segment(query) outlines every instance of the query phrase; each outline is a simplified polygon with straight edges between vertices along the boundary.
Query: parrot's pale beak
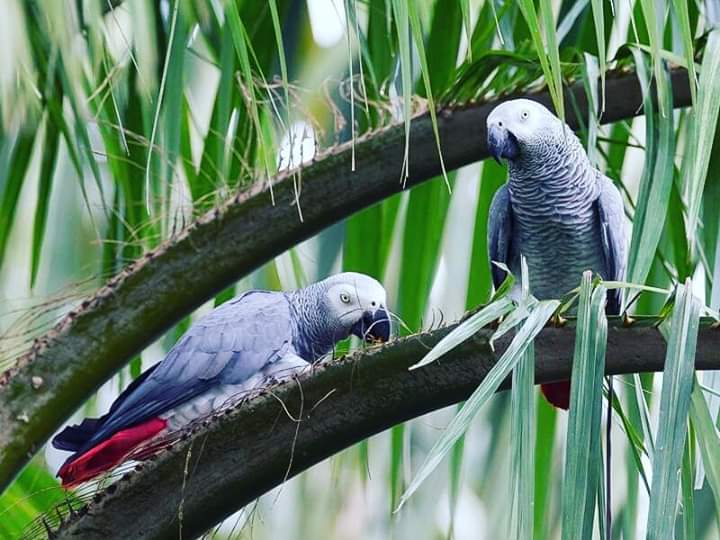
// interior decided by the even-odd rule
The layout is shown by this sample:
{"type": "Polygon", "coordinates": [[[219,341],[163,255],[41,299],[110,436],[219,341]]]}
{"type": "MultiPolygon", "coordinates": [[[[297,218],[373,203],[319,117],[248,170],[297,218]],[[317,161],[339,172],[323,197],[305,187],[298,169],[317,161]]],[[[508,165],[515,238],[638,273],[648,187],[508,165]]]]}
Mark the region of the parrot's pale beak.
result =
{"type": "Polygon", "coordinates": [[[509,130],[497,124],[492,124],[488,126],[488,148],[489,152],[499,164],[502,158],[512,160],[518,157],[520,151],[517,139],[509,130]]]}
{"type": "Polygon", "coordinates": [[[367,311],[364,314],[352,328],[351,333],[359,338],[369,342],[385,342],[389,340],[391,329],[389,314],[382,306],[373,312],[367,311]]]}

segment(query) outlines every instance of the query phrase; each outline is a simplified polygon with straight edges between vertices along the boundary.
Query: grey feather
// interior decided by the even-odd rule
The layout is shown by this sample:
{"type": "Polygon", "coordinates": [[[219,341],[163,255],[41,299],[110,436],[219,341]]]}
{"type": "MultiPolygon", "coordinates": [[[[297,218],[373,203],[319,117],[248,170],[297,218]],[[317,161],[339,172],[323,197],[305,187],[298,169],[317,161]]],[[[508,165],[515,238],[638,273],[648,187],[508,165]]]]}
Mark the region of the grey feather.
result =
{"type": "Polygon", "coordinates": [[[238,385],[273,362],[281,358],[291,346],[293,335],[289,303],[285,294],[255,291],[251,291],[211,312],[192,326],[153,373],[126,398],[88,442],[88,448],[120,429],[141,423],[158,415],[205,392],[215,385],[238,385]],[[223,348],[223,344],[232,346],[227,349],[223,348]],[[229,334],[223,340],[222,333],[229,334]]]}
{"type": "Polygon", "coordinates": [[[508,186],[503,184],[494,195],[489,214],[488,233],[488,245],[493,283],[496,288],[501,285],[505,277],[505,272],[492,263],[497,262],[504,264],[510,268],[512,272],[516,274],[517,260],[517,255],[512,246],[513,228],[513,221],[512,208],[508,186]]]}
{"type": "MultiPolygon", "coordinates": [[[[596,203],[602,232],[601,236],[603,253],[605,258],[605,279],[612,280],[622,280],[624,277],[626,261],[626,231],[623,202],[620,193],[609,178],[602,176],[600,180],[600,193],[596,203]]],[[[621,289],[616,289],[608,292],[608,313],[619,314],[621,307],[621,289]]]]}

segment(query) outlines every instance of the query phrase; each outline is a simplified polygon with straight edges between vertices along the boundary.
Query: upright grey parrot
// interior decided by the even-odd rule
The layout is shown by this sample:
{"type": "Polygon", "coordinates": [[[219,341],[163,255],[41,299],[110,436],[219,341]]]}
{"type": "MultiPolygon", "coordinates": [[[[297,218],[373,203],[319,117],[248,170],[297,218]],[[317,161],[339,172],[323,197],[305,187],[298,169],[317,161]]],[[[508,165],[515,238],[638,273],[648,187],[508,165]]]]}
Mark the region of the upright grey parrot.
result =
{"type": "Polygon", "coordinates": [[[115,401],[107,414],[97,419],[85,419],[78,425],[67,427],[52,440],[53,447],[74,452],[57,472],[65,488],[78,485],[121,463],[140,446],[162,435],[176,431],[222,407],[269,381],[287,378],[327,354],[336,343],[352,334],[368,341],[388,341],[391,327],[386,306],[386,292],[379,282],[363,274],[342,273],[293,292],[250,291],[220,306],[193,324],[162,361],[143,373],[115,401]]]}
{"type": "MultiPolygon", "coordinates": [[[[488,229],[488,245],[490,260],[504,263],[517,276],[520,271],[520,254],[525,256],[528,266],[531,293],[541,299],[558,298],[577,287],[585,270],[590,270],[607,280],[622,280],[626,263],[626,229],[621,194],[612,181],[592,166],[580,142],[571,129],[541,104],[527,99],[516,99],[499,104],[487,118],[488,149],[499,163],[502,157],[508,161],[509,182],[498,190],[491,205],[488,229]]],[[[556,406],[567,409],[569,405],[569,381],[543,385],[542,390],[547,399],[556,406]]],[[[621,301],[620,289],[609,291],[607,313],[619,314],[621,301]]],[[[492,275],[496,288],[502,282],[505,272],[493,265],[492,275]]]]}

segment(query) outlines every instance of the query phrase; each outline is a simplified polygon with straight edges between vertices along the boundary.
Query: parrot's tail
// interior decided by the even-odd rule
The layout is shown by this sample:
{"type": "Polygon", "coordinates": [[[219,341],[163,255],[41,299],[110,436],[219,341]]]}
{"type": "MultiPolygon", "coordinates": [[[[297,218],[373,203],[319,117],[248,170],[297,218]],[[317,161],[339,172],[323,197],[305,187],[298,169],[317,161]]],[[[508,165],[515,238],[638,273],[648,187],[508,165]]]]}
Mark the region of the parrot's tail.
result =
{"type": "Polygon", "coordinates": [[[58,471],[58,475],[62,480],[62,486],[66,488],[74,487],[101,474],[113,468],[127,458],[130,453],[140,444],[152,438],[166,428],[168,422],[161,418],[155,418],[141,424],[119,431],[107,439],[79,455],[75,454],[68,459],[58,471]]]}
{"type": "Polygon", "coordinates": [[[570,403],[570,380],[546,384],[541,384],[541,390],[547,401],[556,407],[561,409],[568,410],[570,403]]]}

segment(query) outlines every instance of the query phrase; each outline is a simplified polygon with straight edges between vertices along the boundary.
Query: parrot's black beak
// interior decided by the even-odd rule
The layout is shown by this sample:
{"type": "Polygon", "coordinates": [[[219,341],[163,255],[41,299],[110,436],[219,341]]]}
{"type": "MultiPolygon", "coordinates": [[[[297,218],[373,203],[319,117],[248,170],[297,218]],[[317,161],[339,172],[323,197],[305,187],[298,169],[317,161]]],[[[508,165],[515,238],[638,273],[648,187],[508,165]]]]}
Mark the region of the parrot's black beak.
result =
{"type": "Polygon", "coordinates": [[[352,328],[351,333],[359,338],[369,342],[385,342],[389,340],[391,331],[391,327],[389,313],[381,307],[373,312],[367,311],[364,314],[352,328]]]}
{"type": "Polygon", "coordinates": [[[512,160],[518,157],[520,151],[517,139],[510,131],[497,124],[493,124],[488,127],[488,150],[492,157],[499,163],[501,163],[501,158],[512,160]]]}

